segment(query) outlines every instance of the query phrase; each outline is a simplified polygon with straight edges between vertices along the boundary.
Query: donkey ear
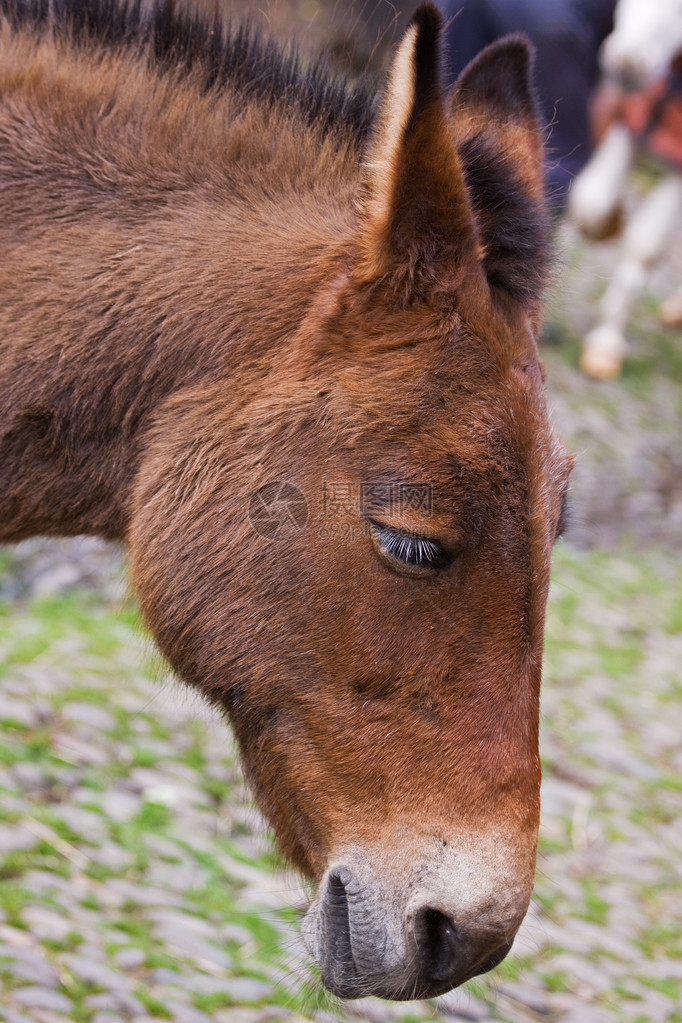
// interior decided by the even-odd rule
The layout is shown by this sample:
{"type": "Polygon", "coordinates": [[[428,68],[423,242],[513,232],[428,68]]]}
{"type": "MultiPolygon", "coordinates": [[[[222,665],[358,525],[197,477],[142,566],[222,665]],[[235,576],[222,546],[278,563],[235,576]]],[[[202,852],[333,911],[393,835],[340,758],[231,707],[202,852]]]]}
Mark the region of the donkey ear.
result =
{"type": "Polygon", "coordinates": [[[418,7],[394,57],[375,132],[365,157],[360,207],[361,218],[359,276],[368,281],[391,274],[397,287],[399,281],[412,293],[437,279],[436,266],[442,267],[444,258],[452,265],[453,255],[476,250],[473,222],[461,160],[450,129],[440,82],[440,38],[442,17],[435,5],[428,3],[418,7]]]}
{"type": "Polygon", "coordinates": [[[545,281],[548,247],[548,221],[544,198],[543,171],[543,150],[532,80],[533,50],[525,36],[507,36],[484,49],[463,71],[454,87],[450,103],[451,128],[463,165],[484,254],[483,266],[491,286],[503,289],[529,306],[539,299],[545,281]]]}

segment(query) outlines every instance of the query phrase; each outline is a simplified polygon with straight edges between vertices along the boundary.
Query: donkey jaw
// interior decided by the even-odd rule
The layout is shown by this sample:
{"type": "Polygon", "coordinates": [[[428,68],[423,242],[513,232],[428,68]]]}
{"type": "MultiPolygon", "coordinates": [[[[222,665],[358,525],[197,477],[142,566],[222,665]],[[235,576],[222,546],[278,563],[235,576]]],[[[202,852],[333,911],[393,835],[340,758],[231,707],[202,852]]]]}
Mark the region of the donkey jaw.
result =
{"type": "Polygon", "coordinates": [[[349,848],[327,870],[303,923],[303,940],[320,969],[324,985],[340,998],[357,998],[371,995],[396,1000],[435,997],[498,965],[508,953],[529,904],[534,870],[505,844],[496,843],[493,835],[476,856],[472,847],[452,845],[429,860],[414,860],[391,877],[385,855],[358,846],[349,848]]]}

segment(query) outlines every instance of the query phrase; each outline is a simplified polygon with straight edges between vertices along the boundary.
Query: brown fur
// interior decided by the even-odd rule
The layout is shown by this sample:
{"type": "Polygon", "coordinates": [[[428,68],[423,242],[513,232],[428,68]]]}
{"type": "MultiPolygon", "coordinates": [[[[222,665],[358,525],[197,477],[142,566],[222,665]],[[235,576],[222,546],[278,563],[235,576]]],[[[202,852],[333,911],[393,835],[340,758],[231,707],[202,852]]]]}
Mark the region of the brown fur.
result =
{"type": "MultiPolygon", "coordinates": [[[[495,825],[516,849],[519,904],[506,931],[517,927],[530,891],[538,822],[538,696],[550,554],[565,495],[569,463],[548,422],[534,334],[544,267],[540,154],[523,43],[497,44],[465,74],[448,107],[441,94],[436,61],[439,18],[427,4],[407,31],[370,140],[342,118],[311,120],[300,104],[231,87],[207,88],[203,70],[155,64],[143,50],[3,24],[0,50],[0,540],[87,532],[124,541],[129,551],[134,591],[153,635],[179,676],[230,715],[253,789],[287,857],[318,881],[349,841],[372,848],[400,824],[415,835],[455,836],[495,825]],[[448,568],[416,576],[378,555],[373,528],[354,507],[334,539],[326,532],[321,503],[324,484],[347,484],[354,494],[363,482],[429,483],[433,492],[433,516],[386,508],[381,523],[441,541],[453,555],[448,568]],[[295,483],[310,504],[309,524],[283,541],[266,541],[249,525],[249,500],[256,489],[277,478],[295,483]],[[500,95],[515,97],[517,114],[507,111],[500,95]]],[[[333,963],[323,975],[339,993],[355,992],[354,979],[338,980],[333,963]]],[[[375,982],[370,990],[399,998],[398,982],[375,982]]],[[[399,869],[413,870],[410,837],[399,869]]],[[[414,981],[412,990],[433,993],[439,984],[414,981]]]]}

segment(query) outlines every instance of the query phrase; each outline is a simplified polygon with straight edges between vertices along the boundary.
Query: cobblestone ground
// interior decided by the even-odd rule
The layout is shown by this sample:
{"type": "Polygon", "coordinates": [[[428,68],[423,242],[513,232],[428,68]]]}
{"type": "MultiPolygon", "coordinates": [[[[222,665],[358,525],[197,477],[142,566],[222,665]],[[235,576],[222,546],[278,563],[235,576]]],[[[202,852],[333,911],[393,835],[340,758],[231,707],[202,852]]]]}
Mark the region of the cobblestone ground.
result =
{"type": "Polygon", "coordinates": [[[181,1023],[261,1023],[265,1021],[430,1020],[574,1023],[682,1023],[682,561],[682,460],[678,428],[682,411],[682,335],[658,332],[652,304],[644,302],[635,319],[633,357],[621,382],[589,385],[575,371],[578,331],[595,305],[591,281],[601,275],[598,249],[594,274],[566,267],[546,355],[557,420],[579,458],[574,495],[576,526],[557,552],[550,605],[543,705],[543,816],[535,898],[511,955],[494,974],[434,1003],[340,1003],[326,998],[311,973],[296,928],[305,897],[296,878],[280,869],[239,774],[228,729],[163,675],[126,602],[118,554],[91,541],[31,542],[0,556],[0,854],[0,1021],[14,1023],[142,1023],[164,1019],[181,1023]]]}

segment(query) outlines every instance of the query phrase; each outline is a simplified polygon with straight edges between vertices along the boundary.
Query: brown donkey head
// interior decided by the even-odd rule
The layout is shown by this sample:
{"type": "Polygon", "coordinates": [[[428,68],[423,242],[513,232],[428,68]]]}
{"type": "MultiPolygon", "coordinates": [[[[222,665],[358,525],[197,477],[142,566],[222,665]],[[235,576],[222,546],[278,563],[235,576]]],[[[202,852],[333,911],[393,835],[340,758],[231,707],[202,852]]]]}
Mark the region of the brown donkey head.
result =
{"type": "Polygon", "coordinates": [[[129,538],[135,583],[145,616],[162,648],[182,676],[228,713],[238,736],[248,777],[285,853],[318,886],[304,925],[305,938],[329,988],[342,996],[414,997],[438,994],[495,965],[506,954],[527,908],[533,880],[539,812],[538,705],[550,552],[559,530],[570,465],[549,424],[534,336],[544,269],[541,158],[525,41],[514,37],[486,49],[444,98],[438,80],[439,14],[428,4],[418,10],[396,55],[377,125],[359,170],[355,207],[336,219],[343,227],[319,253],[325,285],[306,295],[302,269],[300,326],[257,387],[236,389],[230,381],[184,392],[164,407],[140,474],[129,538]]]}

